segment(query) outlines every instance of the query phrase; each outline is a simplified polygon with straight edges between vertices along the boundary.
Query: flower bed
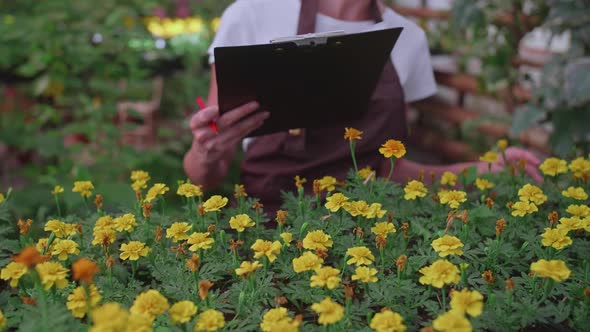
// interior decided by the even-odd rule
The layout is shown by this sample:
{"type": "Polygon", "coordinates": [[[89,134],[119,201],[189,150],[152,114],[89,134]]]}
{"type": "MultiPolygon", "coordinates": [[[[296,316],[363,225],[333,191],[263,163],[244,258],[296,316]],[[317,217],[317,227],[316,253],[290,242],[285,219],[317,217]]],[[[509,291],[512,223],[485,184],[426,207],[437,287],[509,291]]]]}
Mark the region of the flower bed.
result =
{"type": "MultiPolygon", "coordinates": [[[[91,181],[75,182],[73,189],[90,208],[83,215],[57,215],[44,222],[44,238],[32,237],[30,220],[13,221],[9,227],[20,232],[19,239],[2,239],[2,250],[16,255],[0,261],[5,288],[0,291],[0,325],[21,330],[104,331],[262,330],[267,331],[359,330],[398,331],[422,329],[428,331],[513,330],[544,327],[556,330],[585,330],[590,316],[590,209],[588,205],[590,162],[580,157],[570,162],[549,158],[540,167],[545,176],[544,183],[533,183],[515,166],[500,173],[477,175],[474,168],[457,175],[448,172],[425,187],[423,177],[401,185],[375,178],[369,169],[353,170],[345,183],[328,176],[313,182],[315,195],[305,196],[303,188],[304,179],[296,178],[297,191],[284,194],[284,207],[269,221],[260,202],[246,195],[247,188],[237,185],[233,199],[216,195],[205,198],[199,187],[186,182],[178,185],[176,192],[186,203],[182,210],[166,209],[165,198],[171,194],[169,185],[157,183],[148,187],[149,173],[133,171],[131,189],[138,193],[134,210],[103,212],[100,194],[95,194],[91,181]]],[[[380,150],[392,163],[406,152],[399,142],[388,141],[380,150]]],[[[0,197],[0,218],[6,219],[11,197],[0,197]]],[[[57,203],[64,189],[58,186],[53,191],[57,203]]],[[[347,130],[352,150],[356,138],[347,130]]],[[[487,153],[484,159],[493,160],[495,155],[487,153]]]]}

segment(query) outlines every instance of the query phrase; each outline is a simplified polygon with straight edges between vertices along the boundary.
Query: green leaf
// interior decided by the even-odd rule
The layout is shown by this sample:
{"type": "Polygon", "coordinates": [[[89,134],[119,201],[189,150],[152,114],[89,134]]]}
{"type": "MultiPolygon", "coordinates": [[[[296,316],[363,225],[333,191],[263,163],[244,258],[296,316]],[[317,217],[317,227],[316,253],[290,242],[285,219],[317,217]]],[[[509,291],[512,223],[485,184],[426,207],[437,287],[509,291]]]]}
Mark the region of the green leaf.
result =
{"type": "Polygon", "coordinates": [[[564,91],[568,106],[575,107],[581,106],[590,102],[590,94],[587,92],[590,91],[590,57],[582,57],[569,62],[565,68],[565,78],[564,91]]]}
{"type": "Polygon", "coordinates": [[[541,109],[534,105],[529,104],[520,107],[516,109],[510,131],[510,135],[515,136],[530,128],[546,117],[546,113],[541,109]]]}

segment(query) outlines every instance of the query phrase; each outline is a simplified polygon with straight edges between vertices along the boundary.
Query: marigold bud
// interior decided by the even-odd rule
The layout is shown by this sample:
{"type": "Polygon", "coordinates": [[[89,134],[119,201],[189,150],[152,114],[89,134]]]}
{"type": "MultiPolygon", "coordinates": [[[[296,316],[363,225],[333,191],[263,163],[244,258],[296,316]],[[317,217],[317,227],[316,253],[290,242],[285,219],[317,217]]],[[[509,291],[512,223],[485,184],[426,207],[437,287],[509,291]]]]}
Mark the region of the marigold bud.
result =
{"type": "Polygon", "coordinates": [[[106,260],[105,265],[108,269],[111,269],[116,263],[116,261],[114,257],[112,256],[108,256],[106,260]]]}
{"type": "Polygon", "coordinates": [[[321,186],[320,181],[316,179],[317,180],[313,180],[312,188],[315,195],[320,195],[321,191],[321,186]]]}
{"type": "Polygon", "coordinates": [[[135,191],[136,200],[140,202],[143,201],[143,197],[141,191],[137,190],[138,191],[135,191]]]}
{"type": "Polygon", "coordinates": [[[390,212],[387,214],[388,222],[392,223],[393,221],[394,216],[393,212],[390,212]]]}
{"type": "Polygon", "coordinates": [[[283,210],[278,210],[276,213],[276,219],[275,219],[278,224],[283,225],[286,223],[286,219],[288,215],[288,212],[283,210]]]}
{"type": "Polygon", "coordinates": [[[101,209],[103,205],[103,200],[102,195],[98,194],[95,195],[94,203],[97,208],[97,209],[101,209]]]}
{"type": "Polygon", "coordinates": [[[315,254],[319,257],[323,259],[326,259],[328,256],[328,251],[327,249],[317,248],[315,250],[315,254]]]}
{"type": "Polygon", "coordinates": [[[158,225],[155,232],[156,233],[155,240],[157,242],[161,242],[163,233],[163,229],[158,225]]]}
{"type": "Polygon", "coordinates": [[[345,299],[353,299],[354,295],[354,288],[348,284],[346,284],[343,286],[345,295],[345,299]]]}
{"type": "Polygon", "coordinates": [[[35,306],[37,305],[37,301],[36,299],[32,297],[28,297],[20,296],[21,301],[25,304],[33,306],[35,306]]]}
{"type": "Polygon", "coordinates": [[[403,235],[404,238],[408,238],[409,236],[409,230],[410,226],[409,223],[406,222],[402,224],[401,228],[403,235]]]}
{"type": "Polygon", "coordinates": [[[559,215],[557,211],[553,211],[548,214],[548,219],[553,227],[555,225],[558,223],[559,219],[559,215]]]}
{"type": "Polygon", "coordinates": [[[380,251],[384,250],[385,247],[387,243],[387,239],[381,235],[377,235],[375,240],[376,242],[377,247],[380,251]]]}
{"type": "Polygon", "coordinates": [[[506,284],[506,290],[512,291],[515,285],[514,281],[510,278],[508,278],[505,280],[506,284]]]}
{"type": "Polygon", "coordinates": [[[584,290],[584,294],[587,298],[588,299],[590,300],[590,287],[586,287],[584,290]]]}
{"type": "Polygon", "coordinates": [[[298,240],[296,244],[296,246],[298,250],[302,250],[303,248],[303,242],[302,240],[298,240]]]}
{"type": "Polygon", "coordinates": [[[512,207],[514,203],[512,202],[508,202],[507,201],[506,206],[509,210],[512,210],[512,207]]]}
{"type": "Polygon", "coordinates": [[[505,228],[505,223],[506,223],[504,218],[503,218],[496,221],[496,226],[495,228],[496,232],[496,236],[499,236],[504,232],[505,228]]]}
{"type": "Polygon", "coordinates": [[[199,216],[204,216],[205,214],[206,213],[202,203],[198,206],[197,212],[199,216]]]}
{"type": "Polygon", "coordinates": [[[431,195],[431,198],[434,202],[439,203],[440,201],[440,197],[439,199],[438,195],[431,195]]]}
{"type": "Polygon", "coordinates": [[[199,281],[198,288],[199,298],[200,296],[201,300],[205,300],[208,296],[209,289],[215,284],[208,280],[202,280],[204,281],[199,281]]]}
{"type": "Polygon", "coordinates": [[[588,183],[589,175],[588,173],[584,173],[581,178],[584,184],[587,184],[588,183]]]}
{"type": "Polygon", "coordinates": [[[186,264],[190,271],[193,272],[194,272],[199,269],[200,263],[200,259],[198,255],[197,254],[193,254],[191,258],[186,259],[186,264]]]}
{"type": "Polygon", "coordinates": [[[76,231],[80,234],[82,235],[83,233],[83,227],[81,223],[78,223],[76,226],[76,231]]]}
{"type": "Polygon", "coordinates": [[[142,204],[143,214],[143,215],[145,218],[149,218],[151,214],[151,210],[153,206],[151,203],[146,202],[142,204]]]}
{"type": "Polygon", "coordinates": [[[396,259],[395,263],[400,272],[405,270],[406,265],[407,261],[407,257],[405,254],[402,254],[396,259]]]}
{"type": "Polygon", "coordinates": [[[259,210],[263,208],[264,205],[260,202],[256,202],[252,205],[252,209],[257,210],[255,211],[259,212],[259,210]]]}
{"type": "Polygon", "coordinates": [[[469,223],[468,212],[467,210],[463,210],[461,213],[457,214],[456,213],[456,217],[460,219],[465,224],[469,223]]]}
{"type": "Polygon", "coordinates": [[[241,240],[234,241],[232,238],[229,242],[230,242],[230,250],[232,251],[236,251],[244,242],[241,240]]]}
{"type": "Polygon", "coordinates": [[[518,167],[520,171],[524,171],[526,167],[527,163],[527,159],[523,158],[520,158],[518,161],[518,167]]]}
{"type": "Polygon", "coordinates": [[[430,177],[430,181],[431,183],[435,183],[436,181],[436,172],[434,171],[430,171],[429,173],[430,177]]]}
{"type": "Polygon", "coordinates": [[[355,234],[358,238],[362,238],[364,235],[364,231],[362,227],[355,227],[353,230],[353,234],[355,234]]]}
{"type": "Polygon", "coordinates": [[[487,197],[485,200],[485,203],[488,208],[491,209],[494,205],[495,204],[493,199],[491,197],[487,197]]]}
{"type": "Polygon", "coordinates": [[[424,182],[425,171],[422,169],[420,169],[418,173],[418,179],[420,182],[424,182]]]}
{"type": "Polygon", "coordinates": [[[214,224],[210,224],[207,228],[207,232],[212,233],[214,233],[216,229],[216,225],[214,224]]]}
{"type": "Polygon", "coordinates": [[[512,176],[515,176],[516,174],[516,169],[514,165],[513,164],[509,164],[509,170],[512,176]]]}
{"type": "Polygon", "coordinates": [[[237,198],[242,197],[246,197],[248,196],[245,190],[245,189],[244,185],[240,184],[236,184],[235,186],[234,184],[234,197],[237,198]]]}
{"type": "Polygon", "coordinates": [[[491,270],[487,270],[483,272],[481,276],[483,276],[482,277],[486,283],[486,284],[490,285],[494,283],[496,279],[495,278],[491,270]]]}
{"type": "Polygon", "coordinates": [[[18,229],[19,227],[19,233],[22,235],[27,235],[32,224],[32,220],[30,219],[26,219],[28,220],[24,221],[21,219],[19,219],[17,223],[18,229]]]}
{"type": "Polygon", "coordinates": [[[284,296],[275,296],[274,299],[275,305],[278,307],[280,307],[288,303],[288,301],[286,297],[284,296]]]}

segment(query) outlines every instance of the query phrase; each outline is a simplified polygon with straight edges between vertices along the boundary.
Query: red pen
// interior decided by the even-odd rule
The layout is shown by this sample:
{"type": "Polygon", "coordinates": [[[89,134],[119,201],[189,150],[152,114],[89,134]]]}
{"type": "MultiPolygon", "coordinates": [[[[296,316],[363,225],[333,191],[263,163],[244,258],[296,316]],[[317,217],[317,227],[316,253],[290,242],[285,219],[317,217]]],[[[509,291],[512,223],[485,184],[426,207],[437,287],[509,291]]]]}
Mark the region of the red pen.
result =
{"type": "MultiPolygon", "coordinates": [[[[196,102],[199,107],[200,110],[204,109],[206,106],[202,98],[203,97],[198,96],[196,99],[196,102]]],[[[218,129],[215,121],[211,121],[209,124],[209,126],[216,134],[218,133],[218,129]]]]}

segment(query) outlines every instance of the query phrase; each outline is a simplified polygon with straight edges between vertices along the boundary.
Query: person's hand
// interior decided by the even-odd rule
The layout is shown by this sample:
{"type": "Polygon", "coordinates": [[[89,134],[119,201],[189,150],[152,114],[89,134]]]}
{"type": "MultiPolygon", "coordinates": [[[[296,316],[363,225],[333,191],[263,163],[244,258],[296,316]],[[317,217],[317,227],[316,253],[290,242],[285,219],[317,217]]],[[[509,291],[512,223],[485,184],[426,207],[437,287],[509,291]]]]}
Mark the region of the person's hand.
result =
{"type": "Polygon", "coordinates": [[[538,169],[540,164],[540,160],[531,152],[521,148],[515,147],[510,147],[505,150],[504,154],[506,158],[506,161],[501,153],[499,155],[499,159],[496,163],[492,164],[492,171],[499,171],[504,169],[511,164],[517,169],[519,168],[519,163],[525,162],[525,173],[536,181],[541,183],[543,179],[538,169]]]}
{"type": "Polygon", "coordinates": [[[262,112],[245,118],[259,108],[258,102],[250,102],[225,113],[220,116],[218,106],[209,106],[197,112],[190,120],[190,126],[193,136],[193,143],[192,148],[193,152],[198,154],[199,158],[204,162],[210,164],[220,160],[236,147],[239,142],[250,133],[261,126],[269,116],[269,112],[262,112]],[[214,132],[208,125],[213,121],[215,121],[218,129],[218,133],[214,132]]]}

